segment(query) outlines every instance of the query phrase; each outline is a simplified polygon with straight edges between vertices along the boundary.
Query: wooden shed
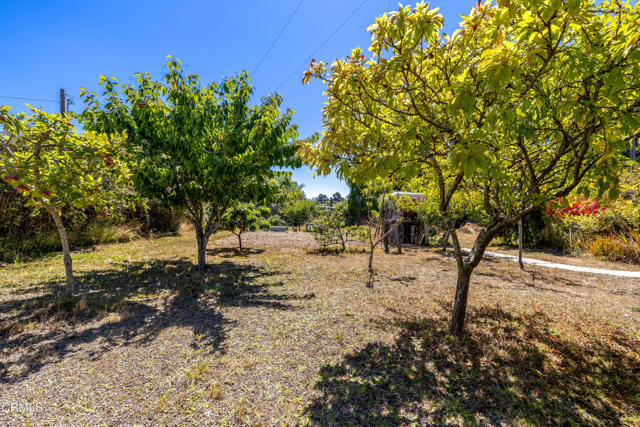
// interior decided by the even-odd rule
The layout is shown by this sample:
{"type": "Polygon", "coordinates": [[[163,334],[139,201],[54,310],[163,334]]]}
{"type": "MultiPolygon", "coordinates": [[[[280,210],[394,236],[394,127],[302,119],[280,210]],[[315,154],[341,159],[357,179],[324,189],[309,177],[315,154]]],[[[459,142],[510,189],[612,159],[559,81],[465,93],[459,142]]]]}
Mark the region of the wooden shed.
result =
{"type": "MultiPolygon", "coordinates": [[[[388,201],[384,213],[385,232],[393,228],[394,225],[397,225],[385,241],[385,249],[388,250],[389,244],[400,247],[400,246],[409,244],[414,245],[425,245],[427,240],[427,225],[422,222],[417,213],[409,210],[404,211],[397,207],[393,201],[388,201]],[[400,224],[396,223],[400,220],[400,224]]],[[[405,196],[413,200],[417,203],[421,202],[423,196],[421,193],[401,192],[395,192],[391,194],[395,199],[405,196]]]]}

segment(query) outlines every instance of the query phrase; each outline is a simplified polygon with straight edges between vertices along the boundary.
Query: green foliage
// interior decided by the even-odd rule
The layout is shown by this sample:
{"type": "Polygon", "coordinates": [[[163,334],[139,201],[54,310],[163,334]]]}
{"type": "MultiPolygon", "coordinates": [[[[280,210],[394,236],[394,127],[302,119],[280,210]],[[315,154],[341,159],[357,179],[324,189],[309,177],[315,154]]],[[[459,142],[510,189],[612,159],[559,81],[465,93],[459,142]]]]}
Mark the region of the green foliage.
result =
{"type": "Polygon", "coordinates": [[[283,226],[287,225],[283,218],[280,215],[276,214],[275,215],[271,215],[267,220],[270,225],[273,226],[283,226]]]}
{"type": "Polygon", "coordinates": [[[233,207],[226,212],[221,221],[220,228],[231,232],[237,235],[247,232],[269,229],[270,225],[267,218],[270,212],[268,208],[250,203],[245,203],[233,207]]]}
{"type": "Polygon", "coordinates": [[[0,176],[26,199],[25,207],[32,208],[35,215],[44,210],[49,214],[56,226],[62,247],[66,276],[66,297],[72,298],[75,284],[68,236],[62,218],[63,208],[70,207],[83,210],[92,205],[103,211],[98,215],[109,216],[109,210],[117,209],[127,198],[123,196],[128,192],[119,190],[127,187],[126,164],[119,160],[120,146],[103,136],[88,131],[79,136],[70,122],[72,115],[48,114],[32,107],[31,114],[9,114],[9,108],[2,106],[0,110],[0,122],[2,126],[0,133],[0,176]]]}
{"type": "Polygon", "coordinates": [[[138,204],[134,211],[126,211],[121,214],[121,223],[130,224],[136,228],[139,234],[145,236],[154,235],[173,234],[178,232],[185,217],[185,212],[184,208],[176,207],[172,207],[155,200],[148,200],[143,204],[138,204]]]}
{"type": "Polygon", "coordinates": [[[10,237],[23,238],[45,230],[50,230],[55,228],[47,212],[35,213],[33,207],[23,206],[28,200],[19,193],[7,182],[0,180],[0,235],[4,238],[10,237]]]}
{"type": "Polygon", "coordinates": [[[606,194],[613,200],[620,194],[619,167],[626,140],[640,132],[640,26],[636,25],[640,12],[640,3],[621,3],[616,0],[553,1],[511,0],[495,4],[478,2],[451,36],[442,34],[444,18],[424,1],[413,8],[400,5],[397,11],[380,16],[368,29],[371,33],[370,57],[356,47],[348,57],[330,63],[313,63],[302,81],[306,82],[313,76],[325,81],[327,100],[323,109],[323,135],[312,138],[301,151],[307,163],[325,175],[333,169],[340,176],[361,185],[377,178],[391,179],[400,186],[420,176],[434,183],[437,193],[437,210],[446,229],[453,230],[455,225],[451,203],[456,193],[472,192],[481,196],[481,209],[487,219],[469,255],[463,255],[456,233],[452,232],[459,277],[451,332],[461,335],[470,276],[493,237],[548,201],[568,196],[585,182],[594,182],[599,198],[606,194]]]}
{"type": "Polygon", "coordinates": [[[316,214],[318,209],[317,204],[312,201],[299,199],[287,202],[281,209],[280,214],[288,225],[298,227],[311,220],[316,214]]]}
{"type": "Polygon", "coordinates": [[[344,199],[342,195],[338,192],[336,192],[330,197],[329,201],[331,205],[344,201],[344,199]]]}
{"type": "Polygon", "coordinates": [[[314,238],[323,248],[333,245],[341,245],[343,250],[346,249],[346,244],[349,239],[350,232],[353,227],[348,227],[345,221],[347,206],[345,202],[341,202],[330,208],[323,208],[312,222],[314,238]]]}
{"type": "Polygon", "coordinates": [[[119,146],[102,136],[89,132],[78,135],[70,121],[74,117],[51,114],[32,108],[31,114],[8,114],[9,107],[0,107],[0,116],[2,120],[2,129],[0,133],[0,176],[26,200],[25,206],[32,207],[34,216],[42,209],[59,211],[64,207],[69,206],[80,209],[93,206],[106,213],[122,205],[125,200],[117,190],[128,185],[125,164],[119,160],[119,146]]]}
{"type": "Polygon", "coordinates": [[[347,217],[347,222],[350,224],[364,224],[368,222],[372,214],[372,212],[378,210],[378,199],[381,193],[382,192],[376,189],[367,187],[363,185],[359,185],[349,182],[348,184],[350,191],[347,197],[347,209],[346,213],[347,217]]]}
{"type": "Polygon", "coordinates": [[[320,204],[321,205],[328,204],[329,202],[329,198],[325,194],[321,193],[315,198],[316,203],[320,204]]]}
{"type": "Polygon", "coordinates": [[[278,191],[276,196],[274,202],[278,204],[282,204],[292,200],[298,200],[305,199],[305,195],[303,189],[305,185],[292,180],[290,175],[283,175],[278,177],[277,182],[278,187],[278,191]]]}
{"type": "Polygon", "coordinates": [[[217,228],[225,212],[238,203],[255,202],[262,203],[271,201],[278,192],[278,179],[288,174],[276,168],[300,166],[300,162],[295,155],[296,149],[297,127],[291,124],[293,111],[280,112],[282,98],[277,94],[264,97],[258,105],[249,106],[253,90],[246,72],[224,80],[220,83],[201,84],[197,75],[184,73],[178,60],[170,58],[167,64],[167,71],[161,81],[153,81],[148,73],[138,73],[136,84],[120,84],[115,78],[99,77],[104,90],[104,102],[94,93],[82,92],[86,107],[81,119],[88,127],[112,135],[123,135],[130,156],[136,188],[144,195],[173,205],[186,207],[195,227],[199,253],[198,264],[200,269],[204,269],[204,251],[209,237],[217,228]]]}
{"type": "Polygon", "coordinates": [[[521,211],[535,208],[546,200],[568,195],[585,178],[596,181],[599,194],[618,195],[619,186],[615,171],[619,163],[620,141],[638,131],[638,39],[640,32],[635,22],[640,6],[587,2],[578,8],[572,3],[553,2],[553,6],[526,0],[512,1],[496,5],[480,4],[461,22],[462,30],[442,38],[443,17],[422,2],[413,9],[406,6],[379,18],[368,30],[372,33],[371,58],[366,58],[360,49],[354,49],[349,58],[336,60],[328,71],[326,64],[319,63],[309,72],[326,80],[328,100],[324,108],[325,128],[321,141],[305,149],[306,160],[324,174],[334,167],[339,175],[358,182],[392,175],[401,180],[423,175],[444,186],[438,208],[448,217],[450,196],[466,186],[484,195],[483,209],[495,224],[505,220],[515,222],[521,211]]]}

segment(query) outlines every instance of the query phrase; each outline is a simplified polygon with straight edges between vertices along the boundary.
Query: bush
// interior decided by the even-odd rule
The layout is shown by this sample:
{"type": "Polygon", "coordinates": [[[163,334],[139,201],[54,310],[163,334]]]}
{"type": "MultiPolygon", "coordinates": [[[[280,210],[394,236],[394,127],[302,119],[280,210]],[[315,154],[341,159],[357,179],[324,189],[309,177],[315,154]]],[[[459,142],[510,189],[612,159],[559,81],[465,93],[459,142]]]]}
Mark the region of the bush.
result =
{"type": "MultiPolygon", "coordinates": [[[[540,209],[527,216],[523,220],[523,245],[529,248],[563,250],[568,250],[570,245],[568,235],[569,231],[568,224],[564,224],[560,219],[550,217],[540,209]]],[[[518,228],[517,224],[506,229],[500,236],[503,243],[511,245],[517,245],[518,239],[518,228]]]]}
{"type": "Polygon", "coordinates": [[[283,226],[287,225],[280,215],[274,214],[276,215],[272,215],[266,220],[273,226],[283,226]]]}
{"type": "MultiPolygon", "coordinates": [[[[52,229],[44,231],[25,237],[5,237],[0,239],[0,262],[13,262],[35,257],[62,250],[60,239],[57,231],[52,229]]],[[[79,230],[72,230],[68,232],[70,247],[74,249],[89,247],[97,244],[123,242],[132,240],[137,237],[136,230],[124,225],[119,225],[99,223],[93,223],[79,230]]]]}
{"type": "MultiPolygon", "coordinates": [[[[87,247],[97,244],[127,241],[141,235],[164,234],[177,232],[184,218],[184,210],[170,208],[153,201],[144,204],[140,201],[137,205],[116,210],[108,220],[100,220],[97,213],[93,208],[79,209],[70,207],[64,209],[63,218],[68,231],[71,248],[75,249],[87,247]]],[[[40,256],[61,250],[60,238],[53,222],[48,214],[40,213],[34,216],[34,208],[24,206],[26,199],[0,179],[0,237],[0,261],[7,262],[40,256]]]]}
{"type": "Polygon", "coordinates": [[[585,249],[594,255],[606,259],[604,260],[631,263],[640,264],[640,233],[631,230],[629,236],[622,233],[618,235],[614,235],[598,236],[588,241],[585,245],[585,249]]]}
{"type": "Polygon", "coordinates": [[[155,234],[169,234],[178,232],[181,224],[185,218],[185,210],[181,208],[174,208],[166,206],[154,201],[147,203],[147,207],[140,205],[132,212],[127,212],[121,220],[122,222],[127,223],[132,222],[136,223],[140,234],[144,236],[155,234]]]}
{"type": "Polygon", "coordinates": [[[280,214],[284,219],[287,225],[298,227],[304,224],[313,218],[316,214],[318,209],[317,204],[312,201],[306,200],[293,200],[284,205],[280,212],[280,214]]]}
{"type": "Polygon", "coordinates": [[[341,245],[343,250],[346,249],[346,243],[348,236],[348,228],[345,223],[345,217],[346,207],[344,203],[339,203],[332,209],[323,209],[317,216],[312,223],[314,238],[323,248],[333,245],[341,245]]]}

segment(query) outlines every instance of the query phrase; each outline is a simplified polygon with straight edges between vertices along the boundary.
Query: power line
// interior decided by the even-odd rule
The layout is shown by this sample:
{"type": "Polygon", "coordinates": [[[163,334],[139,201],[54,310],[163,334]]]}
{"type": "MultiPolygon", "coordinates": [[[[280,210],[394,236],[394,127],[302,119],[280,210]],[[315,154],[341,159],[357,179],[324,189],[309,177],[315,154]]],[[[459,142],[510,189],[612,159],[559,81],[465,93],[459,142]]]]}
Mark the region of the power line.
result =
{"type": "Polygon", "coordinates": [[[366,4],[369,0],[363,0],[357,8],[337,27],[335,29],[306,59],[301,62],[281,84],[277,87],[276,92],[290,80],[302,66],[306,64],[336,33],[366,4]]]}
{"type": "Polygon", "coordinates": [[[57,103],[60,101],[58,100],[46,99],[30,98],[22,97],[4,96],[0,96],[0,98],[10,99],[25,100],[34,101],[49,102],[53,102],[57,103]]]}
{"type": "Polygon", "coordinates": [[[278,40],[300,8],[305,0],[301,0],[295,9],[286,22],[277,35],[267,50],[254,69],[252,75],[255,75],[260,66],[266,58],[278,40]]]}

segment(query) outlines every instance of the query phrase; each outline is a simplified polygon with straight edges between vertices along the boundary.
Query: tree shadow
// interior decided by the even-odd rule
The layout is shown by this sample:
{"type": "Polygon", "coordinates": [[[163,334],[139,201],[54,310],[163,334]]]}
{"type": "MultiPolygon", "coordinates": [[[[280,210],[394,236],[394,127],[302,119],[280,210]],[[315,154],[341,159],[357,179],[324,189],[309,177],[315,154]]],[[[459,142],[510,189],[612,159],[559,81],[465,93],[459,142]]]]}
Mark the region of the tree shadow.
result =
{"type": "MultiPolygon", "coordinates": [[[[528,288],[543,292],[549,292],[569,295],[577,297],[584,297],[576,292],[560,289],[557,285],[577,290],[595,288],[596,286],[569,278],[563,276],[557,273],[557,270],[549,269],[543,270],[542,272],[531,269],[523,270],[515,267],[511,270],[505,270],[477,271],[473,273],[472,280],[474,276],[479,276],[495,278],[511,285],[523,288],[528,288]]],[[[487,286],[491,288],[502,288],[502,286],[488,284],[487,286]]],[[[606,291],[612,294],[619,294],[619,291],[613,290],[606,291]]]]}
{"type": "Polygon", "coordinates": [[[511,314],[496,308],[470,311],[468,335],[461,339],[451,337],[446,330],[446,318],[428,318],[395,322],[401,331],[394,344],[370,343],[364,348],[347,356],[339,363],[322,367],[316,387],[322,393],[305,409],[313,423],[325,425],[439,425],[453,423],[500,425],[519,423],[530,425],[601,425],[633,423],[640,409],[640,340],[630,338],[620,331],[611,331],[611,339],[591,337],[584,343],[551,328],[549,319],[543,314],[511,314]]]}
{"type": "Polygon", "coordinates": [[[342,257],[349,254],[363,254],[368,252],[365,248],[359,247],[347,246],[344,250],[340,247],[330,246],[332,247],[322,247],[310,248],[305,251],[306,253],[311,255],[326,256],[331,256],[342,257]]]}
{"type": "Polygon", "coordinates": [[[296,309],[289,301],[314,297],[277,293],[272,290],[283,284],[269,278],[280,273],[253,266],[226,261],[213,265],[204,273],[194,271],[192,263],[185,259],[178,260],[125,263],[121,268],[78,275],[78,280],[90,289],[85,300],[62,300],[56,297],[56,289],[62,287],[60,283],[48,283],[48,293],[0,302],[0,313],[6,313],[0,319],[0,348],[10,349],[12,355],[4,365],[0,361],[0,382],[19,382],[48,364],[58,362],[74,353],[81,352],[90,359],[97,359],[116,346],[144,346],[150,344],[164,330],[170,327],[187,327],[192,329],[194,338],[191,345],[209,353],[224,352],[225,337],[233,322],[226,319],[220,310],[223,306],[246,307],[258,306],[281,310],[296,309]]]}
{"type": "Polygon", "coordinates": [[[252,255],[256,255],[265,252],[265,249],[255,248],[245,248],[241,249],[237,247],[218,247],[220,248],[207,249],[207,254],[224,258],[242,257],[246,257],[252,255]]]}

